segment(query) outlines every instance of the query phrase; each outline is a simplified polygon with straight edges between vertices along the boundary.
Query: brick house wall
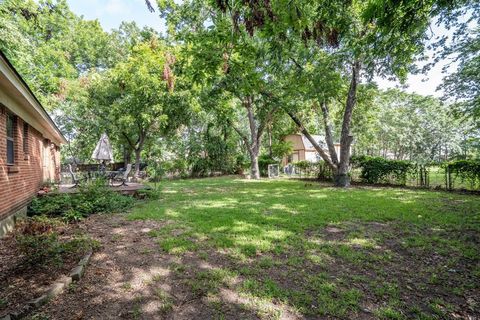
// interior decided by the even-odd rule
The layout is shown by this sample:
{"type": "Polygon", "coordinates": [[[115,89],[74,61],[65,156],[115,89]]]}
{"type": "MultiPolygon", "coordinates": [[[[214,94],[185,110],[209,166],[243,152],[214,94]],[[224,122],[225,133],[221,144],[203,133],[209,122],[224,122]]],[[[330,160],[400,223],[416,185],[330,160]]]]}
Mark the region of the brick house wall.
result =
{"type": "Polygon", "coordinates": [[[7,113],[13,114],[9,109],[4,106],[0,106],[0,214],[0,221],[26,206],[36,194],[45,181],[58,181],[60,170],[60,156],[59,147],[47,140],[35,129],[18,116],[15,116],[14,133],[14,165],[7,165],[7,152],[6,139],[7,113]],[[28,124],[28,129],[24,133],[24,124],[28,124]],[[26,145],[23,144],[26,138],[26,145]]]}
{"type": "Polygon", "coordinates": [[[0,50],[0,237],[12,229],[17,217],[26,213],[26,206],[36,194],[44,182],[51,181],[58,181],[60,177],[60,145],[67,142],[65,138],[41,104],[4,54],[0,50]],[[10,125],[12,121],[7,119],[13,120],[11,136],[7,138],[7,120],[10,125]],[[13,156],[8,152],[8,145],[13,145],[13,156]]]}

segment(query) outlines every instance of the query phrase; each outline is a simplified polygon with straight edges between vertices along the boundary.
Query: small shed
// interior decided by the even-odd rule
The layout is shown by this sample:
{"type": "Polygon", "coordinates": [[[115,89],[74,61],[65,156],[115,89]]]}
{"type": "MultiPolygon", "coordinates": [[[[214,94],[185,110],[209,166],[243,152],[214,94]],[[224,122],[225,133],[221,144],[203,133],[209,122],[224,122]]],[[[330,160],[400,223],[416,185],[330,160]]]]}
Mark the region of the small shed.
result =
{"type": "MultiPolygon", "coordinates": [[[[290,134],[285,137],[284,141],[292,143],[293,150],[290,155],[286,156],[282,159],[282,165],[285,165],[296,162],[301,161],[317,162],[322,159],[310,141],[302,134],[290,134]]],[[[311,135],[315,140],[328,154],[327,147],[324,135],[311,135]]],[[[340,151],[340,143],[334,143],[335,149],[338,155],[340,151]]]]}

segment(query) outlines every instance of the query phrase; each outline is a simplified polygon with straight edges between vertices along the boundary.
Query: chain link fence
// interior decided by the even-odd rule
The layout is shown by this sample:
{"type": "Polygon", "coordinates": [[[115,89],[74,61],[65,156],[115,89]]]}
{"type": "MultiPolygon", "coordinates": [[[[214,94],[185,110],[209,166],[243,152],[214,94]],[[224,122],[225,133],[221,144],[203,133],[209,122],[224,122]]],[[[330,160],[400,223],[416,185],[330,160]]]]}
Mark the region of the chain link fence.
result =
{"type": "MultiPolygon", "coordinates": [[[[422,188],[453,191],[451,190],[470,191],[480,191],[480,174],[476,173],[477,167],[468,166],[470,171],[460,170],[455,162],[434,164],[418,164],[412,163],[408,170],[404,173],[394,172],[382,175],[378,180],[373,183],[366,180],[364,168],[353,165],[350,170],[351,183],[381,185],[402,186],[422,188]],[[455,163],[455,166],[451,164],[455,163]]],[[[331,168],[322,161],[314,163],[303,161],[295,164],[286,165],[283,169],[283,174],[288,177],[304,179],[313,179],[323,181],[333,181],[333,174],[331,168]]],[[[480,168],[479,162],[478,168],[480,168]]]]}

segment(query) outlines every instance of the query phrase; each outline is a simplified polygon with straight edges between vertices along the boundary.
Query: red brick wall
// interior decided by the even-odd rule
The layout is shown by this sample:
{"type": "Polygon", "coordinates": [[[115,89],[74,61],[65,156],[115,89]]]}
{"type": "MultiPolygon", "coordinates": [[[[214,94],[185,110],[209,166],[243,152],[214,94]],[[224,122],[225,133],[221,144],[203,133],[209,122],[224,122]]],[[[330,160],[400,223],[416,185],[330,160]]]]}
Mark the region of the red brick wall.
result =
{"type": "Polygon", "coordinates": [[[24,121],[17,116],[14,133],[14,138],[15,162],[14,166],[7,166],[6,135],[6,120],[8,109],[0,105],[0,220],[1,220],[23,207],[34,197],[45,180],[59,180],[60,160],[59,148],[46,141],[39,132],[29,125],[28,131],[28,152],[25,153],[23,147],[23,129],[24,121]]]}

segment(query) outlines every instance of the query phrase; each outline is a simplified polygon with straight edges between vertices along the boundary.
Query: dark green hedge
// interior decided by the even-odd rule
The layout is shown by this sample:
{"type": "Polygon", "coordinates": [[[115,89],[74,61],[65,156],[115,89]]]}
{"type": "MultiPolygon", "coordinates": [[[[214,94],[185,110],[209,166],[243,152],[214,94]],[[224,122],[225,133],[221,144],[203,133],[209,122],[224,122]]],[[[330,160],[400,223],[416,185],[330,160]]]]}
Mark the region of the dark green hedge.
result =
{"type": "Polygon", "coordinates": [[[273,164],[279,164],[279,161],[274,159],[267,155],[262,155],[258,157],[258,162],[260,173],[261,176],[266,177],[268,176],[268,165],[273,164]]]}
{"type": "Polygon", "coordinates": [[[453,187],[453,182],[457,177],[461,179],[461,181],[469,183],[471,188],[474,189],[480,188],[480,160],[458,160],[454,161],[451,161],[443,164],[447,174],[446,176],[447,182],[447,188],[452,189],[453,187]]]}
{"type": "Polygon", "coordinates": [[[379,183],[389,183],[401,185],[405,185],[407,180],[408,175],[416,173],[417,165],[412,162],[404,160],[389,160],[379,157],[360,156],[351,158],[351,163],[353,167],[361,169],[361,178],[363,182],[374,184],[379,183]]]}

